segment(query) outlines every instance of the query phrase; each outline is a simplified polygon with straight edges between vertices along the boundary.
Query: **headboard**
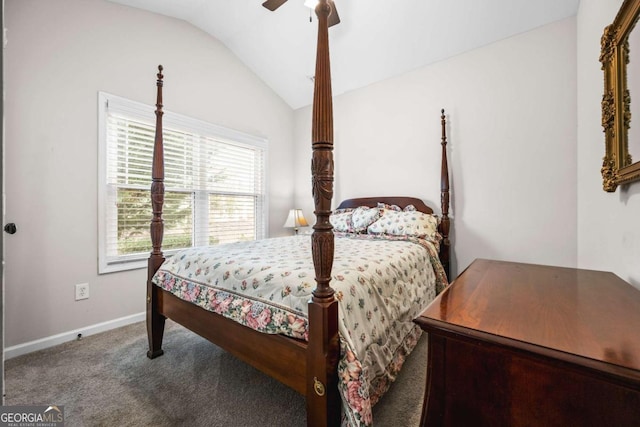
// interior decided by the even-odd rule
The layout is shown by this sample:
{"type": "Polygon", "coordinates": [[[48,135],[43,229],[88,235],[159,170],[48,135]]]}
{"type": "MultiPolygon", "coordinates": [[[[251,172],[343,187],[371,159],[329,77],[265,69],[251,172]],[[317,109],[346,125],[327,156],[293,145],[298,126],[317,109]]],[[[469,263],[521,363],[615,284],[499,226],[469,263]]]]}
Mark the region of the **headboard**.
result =
{"type": "Polygon", "coordinates": [[[413,205],[417,210],[425,213],[432,214],[433,210],[429,207],[420,199],[412,197],[404,197],[394,196],[392,197],[373,197],[361,198],[347,199],[341,202],[337,209],[354,208],[361,206],[376,207],[378,202],[399,206],[400,208],[404,208],[409,205],[413,205]]]}

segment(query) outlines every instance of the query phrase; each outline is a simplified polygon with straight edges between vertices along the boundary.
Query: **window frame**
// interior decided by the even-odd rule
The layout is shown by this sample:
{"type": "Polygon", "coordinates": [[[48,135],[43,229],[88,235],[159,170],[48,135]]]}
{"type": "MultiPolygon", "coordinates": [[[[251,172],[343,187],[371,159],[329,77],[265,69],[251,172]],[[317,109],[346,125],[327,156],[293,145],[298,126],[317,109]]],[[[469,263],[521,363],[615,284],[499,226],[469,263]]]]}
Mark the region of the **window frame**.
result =
{"type": "MultiPolygon", "coordinates": [[[[109,257],[107,252],[108,230],[109,191],[118,190],[107,184],[107,151],[108,147],[107,134],[107,119],[110,108],[130,119],[140,121],[155,127],[155,107],[105,92],[99,90],[98,98],[98,275],[121,271],[146,268],[151,246],[149,252],[109,257]]],[[[163,128],[193,133],[203,137],[227,140],[233,144],[256,147],[262,151],[262,180],[257,202],[262,208],[256,207],[255,223],[257,239],[268,237],[268,197],[267,192],[269,143],[266,138],[255,136],[169,111],[163,110],[163,128]]],[[[196,199],[202,199],[207,190],[194,188],[190,191],[194,200],[192,219],[194,226],[192,242],[194,247],[204,242],[208,243],[209,238],[195,232],[195,222],[202,219],[202,212],[210,212],[205,207],[196,204],[196,199]]],[[[181,249],[163,250],[165,257],[169,256],[181,249]]],[[[152,217],[151,205],[149,201],[149,225],[152,217]]],[[[117,207],[110,207],[115,210],[117,216],[117,207]]]]}

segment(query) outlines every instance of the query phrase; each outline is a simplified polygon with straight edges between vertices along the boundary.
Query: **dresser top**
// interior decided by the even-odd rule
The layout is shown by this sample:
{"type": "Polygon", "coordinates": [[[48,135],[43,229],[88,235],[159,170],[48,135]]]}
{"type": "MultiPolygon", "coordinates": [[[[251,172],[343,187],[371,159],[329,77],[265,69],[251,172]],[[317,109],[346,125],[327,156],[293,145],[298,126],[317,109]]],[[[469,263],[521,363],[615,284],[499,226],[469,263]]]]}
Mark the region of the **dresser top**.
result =
{"type": "Polygon", "coordinates": [[[595,271],[479,259],[473,262],[452,284],[436,298],[416,321],[424,327],[429,325],[444,329],[451,324],[459,332],[463,328],[493,335],[500,340],[516,340],[526,344],[565,353],[616,366],[640,371],[640,291],[612,273],[595,271]]]}

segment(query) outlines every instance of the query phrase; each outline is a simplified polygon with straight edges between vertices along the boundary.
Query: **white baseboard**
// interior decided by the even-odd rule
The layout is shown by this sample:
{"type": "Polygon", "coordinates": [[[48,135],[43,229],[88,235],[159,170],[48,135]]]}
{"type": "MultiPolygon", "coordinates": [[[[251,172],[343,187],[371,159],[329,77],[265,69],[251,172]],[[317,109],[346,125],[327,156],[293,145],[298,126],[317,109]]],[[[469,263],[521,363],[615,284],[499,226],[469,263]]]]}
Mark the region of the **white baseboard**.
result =
{"type": "Polygon", "coordinates": [[[48,337],[9,347],[4,349],[4,359],[6,360],[29,353],[47,348],[70,341],[77,339],[79,333],[84,337],[103,332],[145,320],[146,312],[139,313],[105,322],[66,332],[48,337]]]}

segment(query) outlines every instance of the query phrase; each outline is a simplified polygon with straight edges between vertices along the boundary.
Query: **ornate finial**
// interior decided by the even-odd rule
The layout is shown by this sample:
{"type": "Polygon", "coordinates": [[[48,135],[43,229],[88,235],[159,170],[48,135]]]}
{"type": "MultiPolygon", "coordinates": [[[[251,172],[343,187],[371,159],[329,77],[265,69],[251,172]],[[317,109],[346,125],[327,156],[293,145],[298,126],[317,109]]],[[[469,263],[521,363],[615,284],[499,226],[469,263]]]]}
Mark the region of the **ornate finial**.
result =
{"type": "Polygon", "coordinates": [[[158,71],[157,76],[159,84],[160,83],[164,77],[162,73],[163,69],[163,67],[162,65],[158,65],[158,71]]]}
{"type": "Polygon", "coordinates": [[[446,146],[447,142],[446,135],[445,127],[446,123],[446,119],[445,112],[444,108],[442,109],[441,110],[441,118],[442,132],[441,145],[446,146]]]}
{"type": "Polygon", "coordinates": [[[320,17],[320,13],[324,13],[326,17],[327,16],[331,13],[331,7],[328,2],[327,0],[319,0],[317,5],[316,6],[315,11],[317,16],[320,17]]]}

